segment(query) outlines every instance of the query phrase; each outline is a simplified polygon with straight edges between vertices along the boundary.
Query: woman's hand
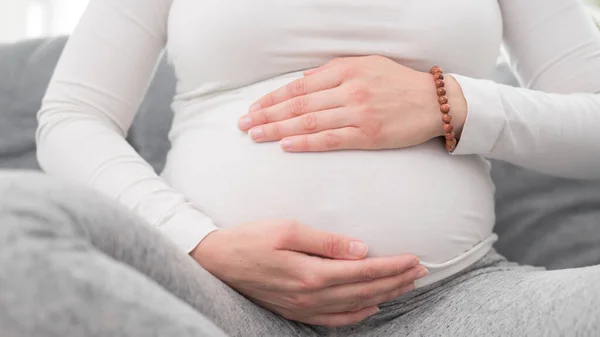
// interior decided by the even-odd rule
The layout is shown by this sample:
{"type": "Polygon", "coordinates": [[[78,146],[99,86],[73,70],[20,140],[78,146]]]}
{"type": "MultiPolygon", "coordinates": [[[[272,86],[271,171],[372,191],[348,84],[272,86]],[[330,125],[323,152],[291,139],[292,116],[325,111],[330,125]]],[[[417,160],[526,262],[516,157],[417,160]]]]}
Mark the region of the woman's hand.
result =
{"type": "MultiPolygon", "coordinates": [[[[256,142],[266,142],[280,140],[284,150],[293,152],[356,149],[370,150],[409,147],[443,135],[443,124],[434,81],[431,74],[416,71],[381,56],[369,56],[337,59],[319,68],[307,71],[303,77],[263,97],[250,108],[250,112],[239,120],[240,129],[248,132],[256,142]]],[[[459,136],[466,117],[466,103],[459,84],[448,75],[445,80],[456,135],[459,136]]]]}
{"type": "Polygon", "coordinates": [[[363,243],[338,235],[324,232],[290,221],[264,221],[216,231],[208,235],[191,254],[205,269],[254,302],[286,318],[310,324],[329,326],[342,326],[356,323],[376,313],[378,304],[391,300],[413,289],[415,280],[426,275],[427,270],[418,264],[418,260],[413,254],[381,258],[365,258],[368,249],[363,243]]]}

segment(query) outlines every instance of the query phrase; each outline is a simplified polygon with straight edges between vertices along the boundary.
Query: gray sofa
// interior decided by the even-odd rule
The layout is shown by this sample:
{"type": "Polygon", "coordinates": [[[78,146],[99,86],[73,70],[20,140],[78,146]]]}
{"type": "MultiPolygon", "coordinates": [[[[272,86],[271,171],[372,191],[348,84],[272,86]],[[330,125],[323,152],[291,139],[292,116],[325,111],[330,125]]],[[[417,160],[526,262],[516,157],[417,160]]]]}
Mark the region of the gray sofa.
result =
{"type": "MultiPolygon", "coordinates": [[[[496,184],[497,216],[496,232],[501,236],[495,248],[509,258],[518,262],[555,268],[576,267],[600,263],[600,182],[576,181],[551,177],[524,170],[502,162],[493,162],[493,178],[496,184]]],[[[51,39],[31,40],[10,44],[0,45],[0,169],[39,169],[35,156],[34,132],[36,125],[35,115],[56,62],[66,41],[65,37],[51,39]]],[[[162,169],[169,146],[167,135],[171,120],[170,104],[174,91],[175,82],[173,71],[163,59],[128,136],[128,140],[158,173],[162,169]]],[[[515,79],[505,67],[500,67],[495,75],[497,81],[515,85],[515,79]]]]}

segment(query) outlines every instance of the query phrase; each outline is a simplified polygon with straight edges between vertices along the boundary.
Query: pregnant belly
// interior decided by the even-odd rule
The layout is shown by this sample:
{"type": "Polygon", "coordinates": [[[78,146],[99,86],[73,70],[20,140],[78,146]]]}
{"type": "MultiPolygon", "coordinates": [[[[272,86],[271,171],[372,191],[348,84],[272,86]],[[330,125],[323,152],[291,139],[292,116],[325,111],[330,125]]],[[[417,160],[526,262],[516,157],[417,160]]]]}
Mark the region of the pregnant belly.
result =
{"type": "Polygon", "coordinates": [[[246,111],[250,100],[228,98],[227,103],[219,101],[218,109],[211,109],[206,103],[201,107],[187,106],[189,120],[175,120],[173,144],[163,176],[175,188],[183,193],[220,227],[226,228],[253,221],[276,218],[296,220],[318,229],[346,235],[362,240],[368,244],[370,256],[383,256],[404,253],[416,254],[426,263],[443,263],[463,254],[490,236],[494,220],[493,185],[490,179],[488,162],[478,156],[452,156],[445,152],[440,141],[436,140],[408,149],[378,151],[344,151],[324,153],[284,153],[277,143],[256,144],[237,129],[237,119],[246,111]]]}

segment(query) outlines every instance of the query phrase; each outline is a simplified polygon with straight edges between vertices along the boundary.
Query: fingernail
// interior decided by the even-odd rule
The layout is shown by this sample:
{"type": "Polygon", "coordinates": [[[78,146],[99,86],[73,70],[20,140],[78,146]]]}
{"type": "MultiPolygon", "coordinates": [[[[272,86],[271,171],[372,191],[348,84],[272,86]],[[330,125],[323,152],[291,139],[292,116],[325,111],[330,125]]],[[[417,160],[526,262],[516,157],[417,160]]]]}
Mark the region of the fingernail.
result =
{"type": "Polygon", "coordinates": [[[250,130],[250,134],[253,139],[258,139],[262,137],[263,137],[264,133],[262,128],[260,127],[256,127],[258,128],[252,128],[254,129],[250,130]]]}
{"type": "Polygon", "coordinates": [[[370,312],[370,315],[373,315],[379,312],[380,312],[380,311],[379,307],[377,307],[373,308],[370,312]]]}
{"type": "Polygon", "coordinates": [[[415,288],[415,284],[413,281],[413,283],[409,285],[402,288],[402,293],[405,294],[409,292],[414,290],[415,288]]]}
{"type": "Polygon", "coordinates": [[[356,241],[352,241],[354,242],[351,242],[349,247],[350,253],[352,256],[361,258],[365,256],[367,252],[368,248],[366,244],[356,241]]]}
{"type": "Polygon", "coordinates": [[[261,109],[261,105],[258,103],[254,103],[249,109],[249,111],[250,113],[255,112],[261,109]]]}
{"type": "Polygon", "coordinates": [[[282,147],[287,150],[292,148],[292,140],[288,139],[284,139],[280,142],[282,147]]]}
{"type": "Polygon", "coordinates": [[[409,269],[410,268],[417,266],[419,263],[420,262],[418,258],[414,258],[409,265],[409,269]]]}
{"type": "Polygon", "coordinates": [[[246,130],[252,127],[252,118],[249,116],[243,116],[239,121],[239,126],[242,130],[246,130]]]}
{"type": "Polygon", "coordinates": [[[428,269],[422,266],[421,265],[420,270],[417,274],[417,279],[423,278],[424,277],[428,275],[428,269]]]}

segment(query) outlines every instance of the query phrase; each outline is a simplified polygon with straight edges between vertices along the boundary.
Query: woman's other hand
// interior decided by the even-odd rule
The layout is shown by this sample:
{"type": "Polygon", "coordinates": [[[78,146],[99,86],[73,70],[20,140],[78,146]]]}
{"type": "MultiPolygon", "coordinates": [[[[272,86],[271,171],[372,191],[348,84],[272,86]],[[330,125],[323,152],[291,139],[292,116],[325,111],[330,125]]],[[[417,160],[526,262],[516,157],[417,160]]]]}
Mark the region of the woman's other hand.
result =
{"type": "Polygon", "coordinates": [[[264,221],[216,231],[208,235],[191,254],[205,269],[254,302],[288,319],[310,324],[335,327],[357,323],[377,312],[377,305],[395,298],[413,289],[415,280],[426,275],[427,270],[419,264],[417,257],[410,255],[379,258],[365,258],[368,249],[363,243],[335,234],[319,231],[291,221],[264,221]]]}
{"type": "MultiPolygon", "coordinates": [[[[261,98],[250,108],[250,112],[239,120],[240,129],[248,132],[257,143],[281,140],[282,149],[292,152],[323,151],[351,149],[376,150],[414,146],[443,135],[443,124],[434,81],[431,74],[417,71],[380,56],[367,56],[335,59],[323,66],[306,72],[305,76],[261,98]]],[[[466,118],[467,106],[459,84],[450,75],[445,80],[456,135],[459,136],[466,118]]]]}

